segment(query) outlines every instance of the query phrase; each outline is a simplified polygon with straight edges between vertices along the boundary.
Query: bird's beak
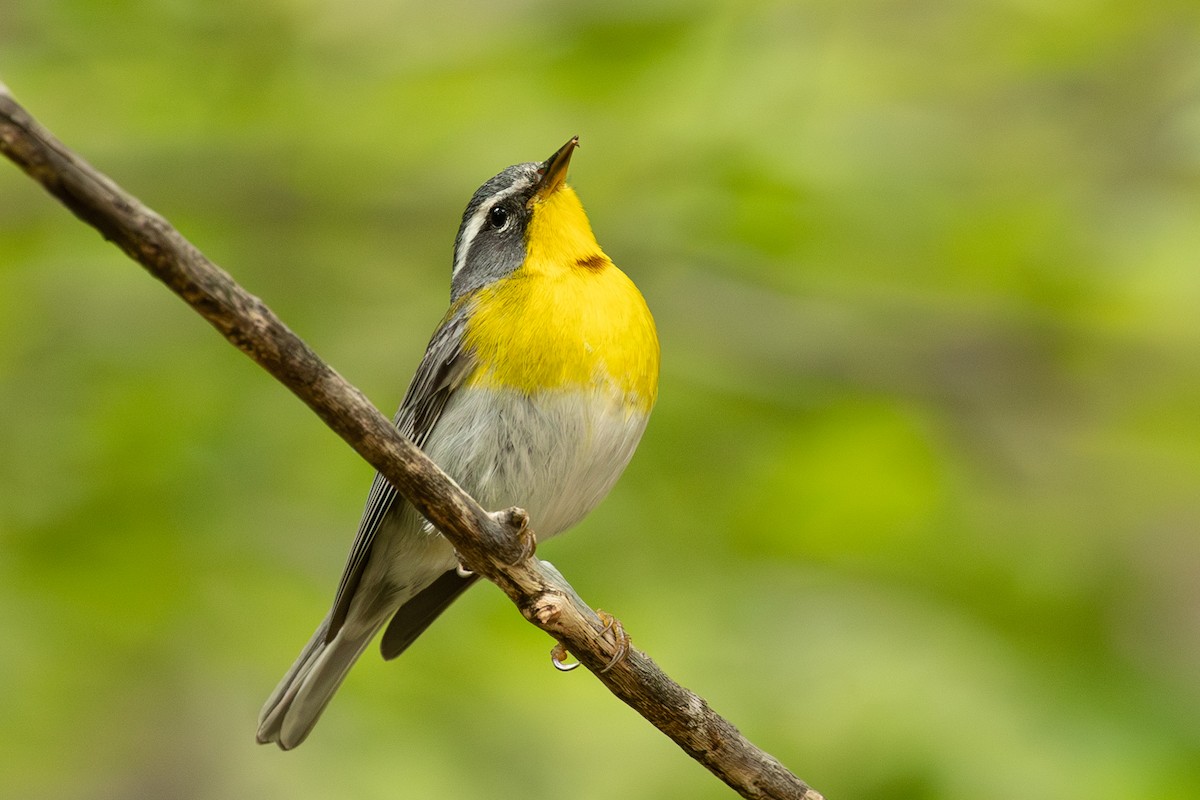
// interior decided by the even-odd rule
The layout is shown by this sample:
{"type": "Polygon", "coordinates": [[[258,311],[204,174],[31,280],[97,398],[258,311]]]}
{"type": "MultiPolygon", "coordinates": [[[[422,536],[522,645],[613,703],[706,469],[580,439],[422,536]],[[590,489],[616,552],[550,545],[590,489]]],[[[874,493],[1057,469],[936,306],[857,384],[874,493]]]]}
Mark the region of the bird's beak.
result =
{"type": "Polygon", "coordinates": [[[574,136],[553,154],[540,168],[541,175],[533,196],[534,202],[539,202],[551,196],[564,183],[573,151],[579,145],[579,136],[574,136]]]}

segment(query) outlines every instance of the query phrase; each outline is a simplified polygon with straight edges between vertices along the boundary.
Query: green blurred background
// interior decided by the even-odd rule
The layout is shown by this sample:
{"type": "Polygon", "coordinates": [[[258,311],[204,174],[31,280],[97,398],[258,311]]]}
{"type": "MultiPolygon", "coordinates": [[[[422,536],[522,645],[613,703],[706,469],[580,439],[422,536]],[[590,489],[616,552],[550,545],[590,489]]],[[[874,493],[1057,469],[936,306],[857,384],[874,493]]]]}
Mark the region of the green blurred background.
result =
{"type": "MultiPolygon", "coordinates": [[[[806,780],[832,798],[1200,798],[1200,8],[1193,2],[809,2],[405,3],[0,0],[0,79],[63,140],[171,220],[390,414],[445,307],[452,242],[462,208],[477,184],[512,162],[545,158],[572,133],[583,138],[571,173],[605,249],[641,286],[658,318],[663,346],[662,397],[639,453],[612,496],[574,533],[542,549],[591,603],[618,613],[640,646],[806,780]]],[[[489,586],[472,591],[398,663],[367,653],[307,744],[291,754],[253,744],[258,708],[328,607],[372,472],[316,418],[155,282],[6,163],[0,167],[0,794],[17,798],[719,798],[730,792],[586,675],[552,671],[548,641],[489,586]]]]}

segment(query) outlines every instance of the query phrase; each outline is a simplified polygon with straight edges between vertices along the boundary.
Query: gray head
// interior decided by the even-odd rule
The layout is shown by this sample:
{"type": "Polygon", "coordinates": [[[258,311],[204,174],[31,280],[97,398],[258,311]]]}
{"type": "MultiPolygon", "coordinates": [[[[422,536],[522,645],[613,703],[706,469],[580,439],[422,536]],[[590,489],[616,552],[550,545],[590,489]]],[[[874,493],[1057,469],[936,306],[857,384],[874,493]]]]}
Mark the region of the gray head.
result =
{"type": "Polygon", "coordinates": [[[516,270],[524,262],[526,254],[526,233],[535,201],[552,193],[564,182],[573,149],[578,145],[578,137],[574,137],[544,162],[528,162],[509,167],[487,181],[476,191],[465,209],[455,245],[451,287],[451,302],[516,270]]]}

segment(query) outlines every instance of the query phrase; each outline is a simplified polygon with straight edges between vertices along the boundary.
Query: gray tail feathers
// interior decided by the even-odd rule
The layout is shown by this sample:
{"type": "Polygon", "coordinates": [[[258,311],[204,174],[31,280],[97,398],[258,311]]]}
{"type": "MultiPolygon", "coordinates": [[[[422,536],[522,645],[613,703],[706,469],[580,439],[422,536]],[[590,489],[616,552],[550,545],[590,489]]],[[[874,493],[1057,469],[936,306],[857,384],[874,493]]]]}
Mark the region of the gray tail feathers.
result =
{"type": "Polygon", "coordinates": [[[278,685],[260,713],[257,741],[264,744],[274,742],[283,750],[291,749],[304,741],[350,669],[382,625],[385,616],[376,624],[365,626],[344,624],[332,640],[326,642],[328,617],[318,628],[294,664],[278,685]]]}
{"type": "MultiPolygon", "coordinates": [[[[353,615],[344,622],[333,637],[327,641],[330,618],[324,620],[267,701],[260,715],[257,739],[259,743],[275,743],[283,750],[294,748],[305,740],[350,669],[391,614],[391,609],[376,607],[365,622],[353,615]]],[[[445,573],[411,597],[396,611],[380,646],[385,658],[393,658],[409,646],[449,604],[478,579],[475,575],[462,576],[453,570],[445,573]]]]}

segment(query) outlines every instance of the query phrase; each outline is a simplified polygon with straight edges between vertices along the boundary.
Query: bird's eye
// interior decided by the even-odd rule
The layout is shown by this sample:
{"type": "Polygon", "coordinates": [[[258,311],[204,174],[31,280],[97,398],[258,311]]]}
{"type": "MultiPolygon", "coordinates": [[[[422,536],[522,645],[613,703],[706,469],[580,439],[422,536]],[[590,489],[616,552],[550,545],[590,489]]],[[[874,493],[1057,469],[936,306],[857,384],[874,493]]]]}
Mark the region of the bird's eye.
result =
{"type": "Polygon", "coordinates": [[[509,212],[503,206],[496,206],[491,209],[488,216],[490,226],[495,229],[500,229],[504,227],[508,221],[509,217],[509,212]]]}

